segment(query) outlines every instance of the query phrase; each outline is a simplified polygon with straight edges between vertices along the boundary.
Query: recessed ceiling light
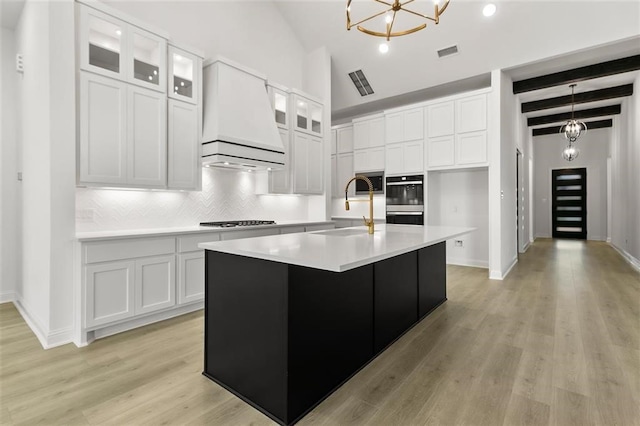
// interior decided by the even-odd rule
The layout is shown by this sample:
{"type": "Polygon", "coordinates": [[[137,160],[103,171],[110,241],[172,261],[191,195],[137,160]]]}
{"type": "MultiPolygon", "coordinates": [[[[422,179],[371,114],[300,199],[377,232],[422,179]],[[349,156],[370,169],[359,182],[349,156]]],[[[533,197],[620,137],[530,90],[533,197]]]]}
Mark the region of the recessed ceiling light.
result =
{"type": "Polygon", "coordinates": [[[495,14],[496,10],[496,5],[491,3],[488,3],[483,9],[483,14],[485,17],[489,17],[495,14]]]}
{"type": "Polygon", "coordinates": [[[122,33],[121,30],[116,30],[116,33],[119,37],[122,33]]]}
{"type": "Polygon", "coordinates": [[[229,165],[229,162],[224,162],[224,165],[229,165]]]}
{"type": "Polygon", "coordinates": [[[381,43],[379,46],[379,52],[384,54],[388,52],[389,51],[389,47],[387,43],[381,43]]]}

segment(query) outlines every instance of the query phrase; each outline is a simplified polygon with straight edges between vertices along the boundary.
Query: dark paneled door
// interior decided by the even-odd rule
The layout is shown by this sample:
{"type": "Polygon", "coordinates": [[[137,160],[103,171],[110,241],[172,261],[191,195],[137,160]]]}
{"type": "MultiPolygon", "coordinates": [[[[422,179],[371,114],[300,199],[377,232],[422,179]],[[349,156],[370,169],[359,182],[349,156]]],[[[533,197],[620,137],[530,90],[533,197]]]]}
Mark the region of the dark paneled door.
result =
{"type": "Polygon", "coordinates": [[[553,238],[563,238],[586,239],[587,234],[586,187],[587,183],[586,178],[586,168],[552,170],[552,234],[553,238]]]}

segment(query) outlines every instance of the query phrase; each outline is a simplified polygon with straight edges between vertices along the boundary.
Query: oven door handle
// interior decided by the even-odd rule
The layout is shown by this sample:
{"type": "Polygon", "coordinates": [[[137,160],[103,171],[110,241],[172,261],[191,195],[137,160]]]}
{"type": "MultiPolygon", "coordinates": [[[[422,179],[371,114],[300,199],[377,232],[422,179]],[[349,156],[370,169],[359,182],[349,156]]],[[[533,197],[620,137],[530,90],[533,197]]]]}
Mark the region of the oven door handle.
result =
{"type": "Polygon", "coordinates": [[[403,181],[401,182],[387,182],[386,185],[389,186],[394,186],[413,185],[422,185],[423,183],[423,181],[403,181]]]}
{"type": "Polygon", "coordinates": [[[415,212],[409,211],[401,212],[387,211],[386,214],[388,216],[396,216],[400,215],[401,216],[405,215],[408,216],[412,216],[423,215],[423,212],[415,212]]]}

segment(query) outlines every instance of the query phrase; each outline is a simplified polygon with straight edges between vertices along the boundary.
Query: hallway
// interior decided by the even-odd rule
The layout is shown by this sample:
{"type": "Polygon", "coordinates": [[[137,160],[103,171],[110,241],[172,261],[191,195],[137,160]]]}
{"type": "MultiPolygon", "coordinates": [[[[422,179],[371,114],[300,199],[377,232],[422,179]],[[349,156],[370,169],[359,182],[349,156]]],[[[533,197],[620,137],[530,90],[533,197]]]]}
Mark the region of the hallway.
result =
{"type": "MultiPolygon", "coordinates": [[[[459,425],[638,425],[640,419],[640,276],[605,242],[537,239],[504,281],[488,281],[486,269],[448,266],[448,300],[305,417],[299,425],[377,424],[382,425],[454,424],[459,425]]],[[[202,376],[203,314],[198,312],[97,341],[83,349],[68,345],[44,351],[11,303],[0,305],[0,424],[214,424],[218,425],[273,424],[268,418],[202,376]]]]}

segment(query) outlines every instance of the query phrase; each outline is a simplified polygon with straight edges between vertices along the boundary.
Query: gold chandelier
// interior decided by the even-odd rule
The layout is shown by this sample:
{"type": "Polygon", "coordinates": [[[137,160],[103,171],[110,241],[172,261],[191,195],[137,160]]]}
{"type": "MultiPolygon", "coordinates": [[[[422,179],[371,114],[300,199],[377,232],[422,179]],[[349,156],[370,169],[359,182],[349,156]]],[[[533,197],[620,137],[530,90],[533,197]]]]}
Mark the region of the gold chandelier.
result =
{"type": "Polygon", "coordinates": [[[438,25],[440,16],[446,9],[450,0],[445,0],[441,7],[438,0],[434,0],[434,16],[432,17],[406,8],[405,6],[416,0],[407,0],[403,2],[396,0],[390,2],[381,0],[374,0],[375,2],[385,6],[385,9],[380,12],[352,24],[351,19],[351,6],[352,0],[348,0],[346,9],[347,23],[347,30],[350,30],[354,25],[359,31],[373,36],[382,37],[389,41],[391,37],[401,36],[417,32],[425,28],[428,25],[425,23],[405,29],[394,31],[393,27],[396,22],[396,15],[400,12],[404,12],[432,21],[438,25]],[[369,29],[359,25],[363,23],[385,14],[386,31],[382,32],[369,29]]]}

